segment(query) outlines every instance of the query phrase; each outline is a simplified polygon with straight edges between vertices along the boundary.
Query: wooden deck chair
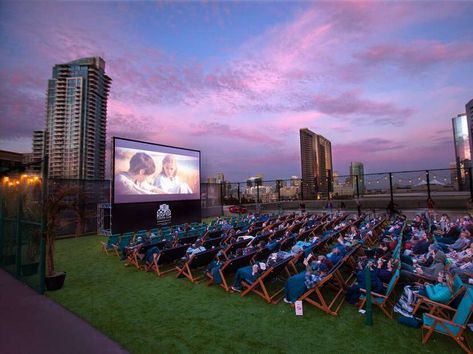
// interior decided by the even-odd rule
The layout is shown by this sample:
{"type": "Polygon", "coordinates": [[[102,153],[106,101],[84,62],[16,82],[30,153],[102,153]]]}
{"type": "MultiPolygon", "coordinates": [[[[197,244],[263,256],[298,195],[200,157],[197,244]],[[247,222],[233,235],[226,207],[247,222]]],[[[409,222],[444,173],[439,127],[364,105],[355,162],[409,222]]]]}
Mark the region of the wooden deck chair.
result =
{"type": "Polygon", "coordinates": [[[253,257],[252,262],[261,261],[266,261],[270,254],[274,252],[273,251],[266,247],[264,247],[256,252],[253,257]]]}
{"type": "Polygon", "coordinates": [[[288,265],[288,268],[291,273],[291,275],[299,274],[299,270],[297,268],[297,264],[298,264],[311,253],[312,253],[317,249],[320,244],[320,240],[319,242],[314,243],[308,247],[294,255],[288,265]]]}
{"type": "Polygon", "coordinates": [[[240,241],[239,241],[229,245],[225,248],[222,252],[225,257],[225,258],[229,259],[230,254],[233,252],[235,252],[235,250],[240,248],[244,248],[248,245],[251,240],[252,239],[245,239],[240,241]]]}
{"type": "Polygon", "coordinates": [[[279,289],[272,294],[270,294],[268,287],[267,288],[268,283],[277,277],[284,272],[285,272],[288,278],[291,275],[287,269],[287,266],[292,257],[289,257],[285,259],[274,265],[262,273],[254,282],[250,284],[244,281],[241,282],[244,289],[240,296],[245,296],[251,292],[253,292],[260,296],[269,303],[277,304],[283,296],[279,296],[284,290],[284,285],[279,289]]]}
{"type": "Polygon", "coordinates": [[[208,266],[215,257],[221,248],[217,247],[212,249],[206,250],[195,254],[190,257],[182,267],[176,266],[177,273],[176,278],[177,278],[183,275],[191,281],[191,282],[196,283],[206,275],[202,275],[197,277],[191,272],[196,269],[208,266]]]}
{"type": "Polygon", "coordinates": [[[177,239],[175,245],[176,246],[179,244],[184,244],[188,245],[193,243],[200,237],[197,235],[189,235],[191,236],[186,235],[181,238],[177,239]]]}
{"type": "Polygon", "coordinates": [[[271,234],[269,236],[270,239],[275,239],[279,238],[284,235],[285,231],[286,233],[287,228],[285,228],[283,229],[277,230],[271,234]]]}
{"type": "MultiPolygon", "coordinates": [[[[385,295],[379,294],[375,292],[371,292],[372,303],[377,306],[383,311],[385,315],[391,319],[393,318],[392,307],[390,312],[386,307],[389,303],[389,305],[394,306],[394,305],[390,299],[390,297],[399,279],[400,275],[400,271],[398,268],[388,284],[385,295]]],[[[361,302],[359,308],[362,309],[366,302],[366,289],[360,289],[361,293],[362,291],[361,302]]]]}
{"type": "Polygon", "coordinates": [[[344,298],[343,293],[340,289],[344,289],[335,271],[331,271],[325,278],[314,287],[309,289],[299,298],[300,301],[304,301],[320,309],[328,314],[335,316],[337,315],[343,303],[344,298]],[[332,291],[326,291],[325,288],[329,289],[334,286],[335,292],[334,296],[332,291]]]}
{"type": "Polygon", "coordinates": [[[357,258],[358,260],[359,253],[358,253],[362,246],[358,244],[348,251],[340,262],[340,266],[335,270],[337,276],[340,281],[340,285],[342,285],[344,291],[345,290],[353,285],[356,280],[357,258]],[[342,273],[341,268],[346,266],[349,268],[342,273]]]}
{"type": "Polygon", "coordinates": [[[128,233],[129,234],[124,234],[120,239],[118,244],[116,245],[112,245],[113,248],[116,255],[119,256],[121,255],[119,254],[124,252],[123,251],[129,244],[132,238],[132,234],[128,233]]]}
{"type": "Polygon", "coordinates": [[[101,242],[102,247],[101,249],[104,253],[109,254],[109,251],[112,252],[114,251],[114,246],[116,246],[118,244],[119,240],[119,234],[113,234],[109,236],[106,242],[102,241],[101,242]]]}
{"type": "Polygon", "coordinates": [[[206,240],[210,238],[216,238],[221,236],[222,235],[222,231],[218,230],[214,231],[210,231],[205,234],[203,238],[206,240]]]}
{"type": "MultiPolygon", "coordinates": [[[[426,296],[421,295],[417,295],[418,301],[413,311],[414,316],[420,308],[425,309],[428,313],[437,315],[443,317],[447,318],[448,314],[449,313],[445,313],[439,303],[431,300],[426,296]]],[[[452,303],[462,295],[465,290],[465,286],[462,281],[460,277],[456,275],[453,280],[453,295],[451,299],[444,305],[446,305],[451,307],[452,303]]]]}
{"type": "MultiPolygon", "coordinates": [[[[227,292],[231,290],[227,279],[229,275],[235,272],[240,268],[249,265],[253,256],[256,251],[247,254],[230,259],[227,259],[220,268],[219,273],[223,283],[220,284],[227,292]]],[[[214,279],[212,275],[208,271],[206,274],[209,278],[208,287],[214,283],[214,279]]]]}
{"type": "Polygon", "coordinates": [[[251,245],[256,246],[257,246],[259,242],[263,241],[268,242],[272,234],[270,233],[267,233],[256,236],[251,242],[251,245]]]}
{"type": "Polygon", "coordinates": [[[331,315],[337,315],[344,302],[344,295],[351,275],[346,279],[343,278],[340,268],[346,263],[347,259],[351,257],[356,251],[358,247],[355,247],[346,254],[330,271],[325,278],[314,287],[309,289],[298,300],[305,301],[331,315]]]}
{"type": "Polygon", "coordinates": [[[207,239],[203,242],[203,246],[207,249],[209,249],[213,247],[218,247],[226,238],[225,234],[224,236],[220,236],[215,238],[205,238],[207,239]]]}
{"type": "Polygon", "coordinates": [[[446,305],[440,304],[445,311],[452,311],[454,314],[452,320],[447,319],[427,313],[423,313],[422,339],[422,343],[425,344],[430,338],[434,331],[438,333],[446,335],[450,337],[467,353],[471,354],[473,352],[466,340],[466,336],[464,333],[466,329],[473,310],[473,288],[467,288],[461,301],[457,309],[456,310],[446,305]],[[426,329],[427,333],[423,333],[426,329]]]}
{"type": "Polygon", "coordinates": [[[156,247],[160,249],[162,249],[164,246],[168,241],[166,240],[159,240],[157,239],[152,242],[148,244],[144,245],[142,245],[140,249],[135,249],[127,255],[127,261],[129,265],[132,265],[139,270],[143,268],[143,269],[148,270],[149,267],[146,264],[139,256],[142,253],[144,257],[145,256],[147,251],[151,248],[156,247]]]}
{"type": "Polygon", "coordinates": [[[303,225],[303,223],[299,222],[299,223],[291,227],[290,231],[292,232],[290,233],[295,233],[297,234],[303,225]]]}
{"type": "Polygon", "coordinates": [[[152,264],[147,266],[147,270],[151,270],[155,272],[159,276],[170,272],[175,270],[175,266],[172,266],[167,269],[163,268],[166,265],[172,264],[175,261],[185,256],[189,245],[179,245],[170,249],[165,249],[154,255],[153,259],[152,264]]]}
{"type": "Polygon", "coordinates": [[[139,258],[139,249],[136,248],[127,254],[127,262],[128,264],[133,266],[137,269],[140,270],[142,266],[141,261],[139,258]]]}
{"type": "Polygon", "coordinates": [[[280,245],[280,250],[283,251],[288,251],[293,247],[296,242],[296,235],[293,235],[281,240],[280,245]]]}

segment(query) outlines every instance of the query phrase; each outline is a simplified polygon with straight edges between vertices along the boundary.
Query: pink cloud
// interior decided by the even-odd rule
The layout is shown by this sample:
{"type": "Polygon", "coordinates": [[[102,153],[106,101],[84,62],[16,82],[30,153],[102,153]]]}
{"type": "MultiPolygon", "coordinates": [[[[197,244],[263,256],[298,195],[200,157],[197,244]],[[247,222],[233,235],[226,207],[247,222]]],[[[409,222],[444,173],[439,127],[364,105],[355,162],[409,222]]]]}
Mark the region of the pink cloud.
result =
{"type": "Polygon", "coordinates": [[[198,136],[214,136],[224,140],[231,139],[239,139],[237,140],[266,145],[279,145],[282,141],[266,134],[260,130],[256,130],[252,127],[247,126],[231,127],[229,125],[216,122],[202,122],[198,125],[193,127],[191,131],[191,135],[198,136]]]}
{"type": "Polygon", "coordinates": [[[444,43],[437,41],[415,41],[408,44],[381,44],[370,47],[361,53],[356,55],[357,58],[371,65],[385,63],[398,65],[400,68],[412,71],[422,70],[431,65],[442,63],[449,63],[469,61],[473,60],[473,42],[468,42],[444,43]]]}

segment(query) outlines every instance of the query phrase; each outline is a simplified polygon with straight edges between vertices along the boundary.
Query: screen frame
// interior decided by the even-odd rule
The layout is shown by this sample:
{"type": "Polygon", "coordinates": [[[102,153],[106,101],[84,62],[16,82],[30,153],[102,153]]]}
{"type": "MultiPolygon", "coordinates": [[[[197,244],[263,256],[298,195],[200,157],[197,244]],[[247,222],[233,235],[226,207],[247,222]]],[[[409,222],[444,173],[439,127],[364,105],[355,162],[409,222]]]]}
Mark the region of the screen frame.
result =
{"type": "Polygon", "coordinates": [[[199,197],[194,199],[190,199],[180,200],[183,202],[188,201],[192,201],[201,200],[202,193],[200,189],[201,177],[201,151],[199,150],[168,145],[155,143],[133,139],[118,137],[113,135],[112,140],[112,170],[111,172],[112,176],[111,180],[112,184],[111,193],[111,197],[112,205],[119,204],[127,204],[148,203],[167,202],[176,201],[176,199],[166,199],[149,201],[145,201],[135,202],[137,201],[115,203],[115,160],[116,144],[116,140],[128,141],[128,142],[144,144],[169,148],[193,152],[198,153],[199,165],[199,197]]]}

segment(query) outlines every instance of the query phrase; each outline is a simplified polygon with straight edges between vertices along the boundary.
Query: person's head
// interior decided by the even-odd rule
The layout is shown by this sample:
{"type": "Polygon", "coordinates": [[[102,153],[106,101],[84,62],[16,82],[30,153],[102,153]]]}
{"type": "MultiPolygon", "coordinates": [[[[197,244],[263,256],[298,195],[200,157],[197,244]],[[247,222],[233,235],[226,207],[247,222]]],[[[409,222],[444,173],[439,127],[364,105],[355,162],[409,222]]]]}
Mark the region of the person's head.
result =
{"type": "Polygon", "coordinates": [[[397,269],[399,265],[399,260],[394,258],[391,258],[388,262],[388,266],[392,268],[393,269],[397,269]]]}
{"type": "Polygon", "coordinates": [[[175,177],[177,173],[177,166],[175,158],[173,155],[167,155],[163,158],[162,165],[162,169],[161,174],[165,175],[167,177],[175,177]]]}
{"type": "Polygon", "coordinates": [[[319,273],[320,276],[324,276],[328,271],[329,270],[327,266],[328,265],[322,264],[321,263],[318,269],[319,273]]]}
{"type": "Polygon", "coordinates": [[[148,154],[141,152],[137,152],[139,153],[134,154],[130,160],[128,172],[132,174],[140,183],[147,177],[153,174],[156,169],[154,161],[148,154]]]}
{"type": "Polygon", "coordinates": [[[467,230],[462,230],[460,234],[460,237],[465,238],[469,238],[471,235],[469,231],[467,230]]]}
{"type": "Polygon", "coordinates": [[[442,283],[445,282],[446,278],[445,280],[445,273],[444,271],[440,271],[437,276],[437,280],[440,284],[441,281],[442,283]]]}

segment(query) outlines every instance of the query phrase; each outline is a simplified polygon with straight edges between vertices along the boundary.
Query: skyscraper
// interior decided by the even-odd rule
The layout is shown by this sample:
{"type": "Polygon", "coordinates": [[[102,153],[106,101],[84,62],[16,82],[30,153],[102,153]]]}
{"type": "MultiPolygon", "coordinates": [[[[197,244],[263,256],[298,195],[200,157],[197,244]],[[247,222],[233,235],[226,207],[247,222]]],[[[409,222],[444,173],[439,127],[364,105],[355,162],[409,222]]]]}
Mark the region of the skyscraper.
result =
{"type": "Polygon", "coordinates": [[[469,138],[470,152],[473,152],[473,99],[470,100],[470,101],[466,103],[465,108],[465,110],[467,118],[467,122],[469,138]]]}
{"type": "Polygon", "coordinates": [[[301,163],[303,188],[302,189],[304,199],[312,199],[327,196],[332,190],[331,182],[332,168],[331,142],[322,136],[315,133],[304,127],[300,132],[301,163]]]}
{"type": "Polygon", "coordinates": [[[355,197],[359,191],[360,195],[364,193],[364,168],[363,163],[359,162],[351,162],[350,167],[350,178],[352,183],[354,196],[355,194],[355,197]],[[357,188],[357,175],[358,177],[358,191],[357,188]]]}
{"type": "Polygon", "coordinates": [[[99,57],[78,59],[64,64],[58,64],[53,67],[52,79],[48,81],[46,129],[46,136],[49,165],[48,174],[50,178],[86,179],[91,180],[95,179],[102,180],[105,176],[106,115],[107,111],[107,101],[111,80],[105,73],[105,61],[99,57]]]}
{"type": "Polygon", "coordinates": [[[466,172],[471,166],[471,155],[469,135],[467,118],[466,114],[458,114],[457,117],[452,118],[453,132],[455,151],[455,159],[457,171],[457,179],[459,190],[468,190],[470,185],[469,181],[469,177],[466,172]]]}
{"type": "Polygon", "coordinates": [[[44,131],[33,131],[33,140],[32,144],[33,158],[34,161],[41,161],[43,158],[43,153],[48,153],[47,149],[47,145],[45,151],[45,144],[47,141],[47,133],[44,131]]]}

